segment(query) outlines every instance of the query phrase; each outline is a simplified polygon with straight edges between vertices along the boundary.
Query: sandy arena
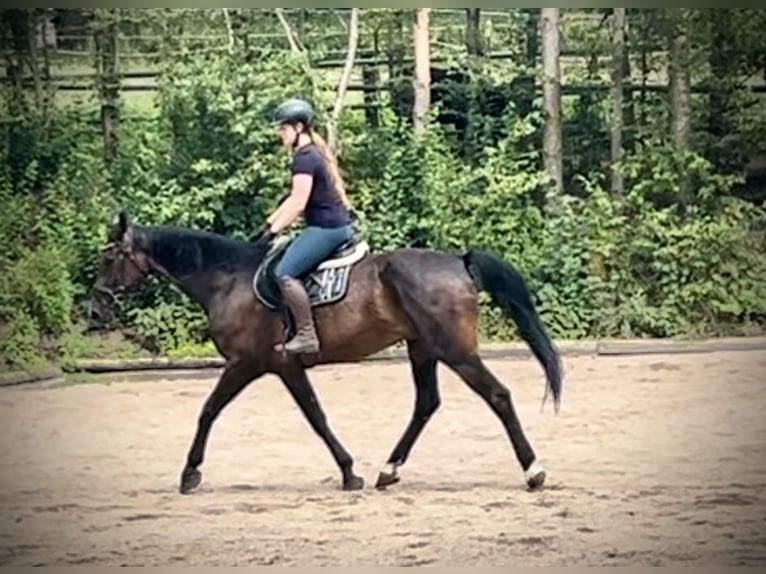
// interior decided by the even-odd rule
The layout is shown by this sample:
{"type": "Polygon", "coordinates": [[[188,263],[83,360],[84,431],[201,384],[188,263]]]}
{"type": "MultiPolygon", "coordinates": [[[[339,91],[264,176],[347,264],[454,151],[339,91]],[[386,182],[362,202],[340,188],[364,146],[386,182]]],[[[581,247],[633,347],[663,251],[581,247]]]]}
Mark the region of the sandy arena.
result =
{"type": "Polygon", "coordinates": [[[529,493],[502,427],[489,408],[446,368],[439,369],[442,405],[418,441],[397,485],[382,493],[372,487],[379,471],[410,417],[414,392],[407,363],[381,363],[314,369],[311,377],[334,431],[356,460],[355,469],[368,483],[362,492],[340,492],[340,475],[331,457],[276,378],[269,376],[253,384],[225,411],[212,430],[200,489],[187,497],[177,493],[177,485],[200,407],[216,378],[67,386],[58,388],[20,387],[0,389],[3,467],[0,494],[0,565],[463,565],[766,565],[766,415],[763,410],[766,357],[759,351],[629,357],[565,357],[566,377],[562,411],[556,416],[549,403],[541,414],[542,372],[534,360],[487,360],[489,366],[511,389],[524,427],[549,477],[541,492],[529,493]]]}

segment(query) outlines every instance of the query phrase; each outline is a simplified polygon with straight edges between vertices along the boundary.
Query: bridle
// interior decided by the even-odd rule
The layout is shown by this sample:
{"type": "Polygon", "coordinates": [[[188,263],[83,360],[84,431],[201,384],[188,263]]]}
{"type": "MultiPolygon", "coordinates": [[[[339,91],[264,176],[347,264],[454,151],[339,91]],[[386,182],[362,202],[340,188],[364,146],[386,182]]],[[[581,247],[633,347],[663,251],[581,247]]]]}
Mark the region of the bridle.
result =
{"type": "MultiPolygon", "coordinates": [[[[152,269],[146,262],[139,259],[134,254],[132,249],[124,247],[120,242],[112,241],[103,247],[101,251],[102,254],[112,251],[116,251],[116,256],[122,256],[127,258],[130,263],[138,270],[144,280],[148,277],[152,269]]],[[[97,291],[105,294],[109,296],[114,304],[119,304],[119,298],[125,290],[125,286],[120,285],[114,289],[107,287],[96,282],[93,287],[97,291]]],[[[110,259],[115,260],[111,256],[110,259]]]]}

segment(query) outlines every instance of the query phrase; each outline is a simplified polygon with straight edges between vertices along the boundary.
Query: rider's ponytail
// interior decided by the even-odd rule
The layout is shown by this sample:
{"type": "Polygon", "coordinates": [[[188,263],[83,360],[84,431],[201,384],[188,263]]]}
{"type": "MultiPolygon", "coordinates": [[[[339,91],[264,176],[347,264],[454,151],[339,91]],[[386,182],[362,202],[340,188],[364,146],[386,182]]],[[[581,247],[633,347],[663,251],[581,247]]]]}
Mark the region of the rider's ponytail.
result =
{"type": "Polygon", "coordinates": [[[309,133],[313,143],[319,152],[326,168],[332,184],[344,205],[348,208],[350,204],[346,195],[345,184],[342,177],[336,160],[328,145],[322,136],[316,131],[313,130],[309,133]]]}

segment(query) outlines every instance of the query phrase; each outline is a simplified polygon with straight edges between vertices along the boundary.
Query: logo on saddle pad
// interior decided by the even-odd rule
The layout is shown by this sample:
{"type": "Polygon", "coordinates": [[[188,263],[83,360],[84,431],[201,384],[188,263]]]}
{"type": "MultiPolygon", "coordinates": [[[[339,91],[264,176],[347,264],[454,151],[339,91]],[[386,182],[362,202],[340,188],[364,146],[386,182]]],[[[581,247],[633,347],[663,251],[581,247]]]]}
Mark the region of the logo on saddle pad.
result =
{"type": "MultiPolygon", "coordinates": [[[[340,246],[313,269],[300,278],[307,292],[311,307],[334,303],[342,299],[347,293],[350,273],[353,266],[369,253],[369,244],[365,241],[354,238],[340,246]]],[[[254,293],[260,302],[270,309],[275,311],[281,308],[282,297],[273,271],[292,240],[287,238],[280,238],[275,243],[254,275],[253,284],[254,293]]]]}

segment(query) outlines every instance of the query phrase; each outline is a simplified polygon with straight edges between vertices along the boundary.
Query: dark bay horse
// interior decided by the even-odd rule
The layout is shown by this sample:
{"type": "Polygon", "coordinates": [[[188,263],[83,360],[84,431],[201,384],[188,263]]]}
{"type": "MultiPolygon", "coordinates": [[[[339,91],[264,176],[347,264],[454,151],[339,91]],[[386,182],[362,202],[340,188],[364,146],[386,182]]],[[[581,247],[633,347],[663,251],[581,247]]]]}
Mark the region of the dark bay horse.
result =
{"type": "Polygon", "coordinates": [[[546,476],[523,430],[507,388],[488,370],[477,353],[478,290],[484,290],[509,314],[544,370],[547,382],[543,404],[550,393],[558,413],[562,388],[560,359],[537,314],[523,277],[511,266],[491,254],[473,249],[459,255],[424,249],[404,248],[382,253],[366,252],[360,260],[346,265],[350,272],[344,297],[313,308],[321,349],[317,355],[296,357],[273,349],[285,336],[285,316],[254,296],[253,275],[270,253],[271,246],[260,241],[242,242],[211,233],[174,227],[133,225],[123,211],[109,231],[109,242],[103,250],[95,286],[96,293],[112,295],[134,287],[153,273],[171,282],[204,308],[209,319],[209,335],[226,362],[219,381],[204,403],[180,479],[180,493],[189,493],[201,483],[201,466],[211,426],[225,407],[253,380],[267,373],[278,375],[315,432],[326,444],[341,472],[343,490],[362,489],[365,481],[354,473],[352,457],[333,433],[306,373],[314,365],[357,361],[403,340],[406,344],[415,390],[414,413],[378,477],[376,487],[383,488],[399,481],[398,468],[405,463],[419,435],[441,402],[437,384],[437,362],[442,362],[459,375],[488,405],[503,424],[529,489],[540,488],[546,476]]]}

